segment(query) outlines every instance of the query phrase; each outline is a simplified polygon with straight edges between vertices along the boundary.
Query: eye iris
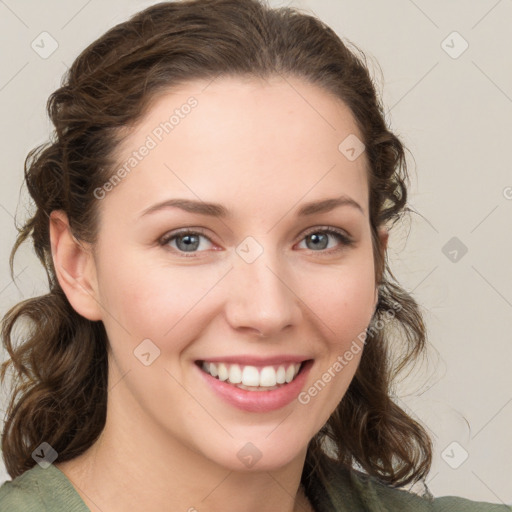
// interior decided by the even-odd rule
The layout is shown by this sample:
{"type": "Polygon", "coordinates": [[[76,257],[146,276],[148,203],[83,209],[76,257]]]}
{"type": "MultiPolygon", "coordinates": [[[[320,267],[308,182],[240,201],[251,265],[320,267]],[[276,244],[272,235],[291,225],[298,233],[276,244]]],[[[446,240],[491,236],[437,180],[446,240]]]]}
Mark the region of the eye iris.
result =
{"type": "Polygon", "coordinates": [[[178,236],[176,239],[176,243],[179,249],[185,251],[190,252],[198,248],[199,242],[199,235],[188,234],[186,235],[178,236]],[[185,246],[180,246],[180,241],[184,241],[185,246]]]}
{"type": "MultiPolygon", "coordinates": [[[[179,251],[186,252],[192,252],[197,250],[200,243],[200,239],[202,235],[196,233],[191,232],[179,235],[178,234],[170,238],[174,240],[179,251]]],[[[316,231],[318,232],[311,233],[305,237],[307,245],[309,249],[318,249],[322,250],[327,248],[329,236],[334,236],[328,231],[316,231]]]]}
{"type": "Polygon", "coordinates": [[[308,248],[318,248],[320,247],[322,249],[326,248],[328,243],[328,239],[327,235],[323,234],[314,233],[309,235],[308,235],[307,239],[314,241],[320,241],[320,246],[319,244],[315,244],[311,247],[308,246],[308,248]],[[324,244],[321,244],[323,240],[324,244]]]}

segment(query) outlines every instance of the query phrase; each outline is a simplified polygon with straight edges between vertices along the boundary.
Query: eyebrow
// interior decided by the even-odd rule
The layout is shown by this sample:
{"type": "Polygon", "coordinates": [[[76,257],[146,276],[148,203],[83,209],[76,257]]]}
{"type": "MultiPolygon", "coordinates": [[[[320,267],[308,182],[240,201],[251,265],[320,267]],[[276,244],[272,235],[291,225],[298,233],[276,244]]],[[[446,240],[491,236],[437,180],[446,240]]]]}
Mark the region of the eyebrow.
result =
{"type": "MultiPolygon", "coordinates": [[[[174,207],[185,211],[191,213],[221,218],[228,218],[232,215],[222,204],[186,199],[173,198],[160,202],[147,208],[141,213],[140,217],[162,210],[174,207]]],[[[352,207],[358,210],[364,215],[364,211],[360,204],[353,199],[345,195],[338,197],[309,202],[302,205],[297,213],[297,217],[302,217],[320,213],[325,213],[331,211],[337,207],[346,206],[352,207]]]]}

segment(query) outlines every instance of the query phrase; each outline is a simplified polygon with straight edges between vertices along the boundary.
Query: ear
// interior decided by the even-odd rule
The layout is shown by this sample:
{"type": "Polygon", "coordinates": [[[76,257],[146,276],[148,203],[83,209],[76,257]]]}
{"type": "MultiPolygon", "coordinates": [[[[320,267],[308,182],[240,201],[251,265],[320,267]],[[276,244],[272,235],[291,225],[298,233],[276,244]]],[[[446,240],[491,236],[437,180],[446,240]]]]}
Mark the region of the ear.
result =
{"type": "Polygon", "coordinates": [[[388,227],[382,226],[378,229],[379,238],[383,251],[384,254],[387,250],[387,246],[389,237],[389,232],[387,228],[388,227]]]}
{"type": "MultiPolygon", "coordinates": [[[[378,275],[381,276],[384,270],[384,264],[385,256],[387,248],[389,236],[389,232],[386,226],[382,226],[378,228],[378,236],[380,244],[382,248],[383,260],[383,267],[379,271],[378,275]]],[[[378,302],[378,286],[376,286],[375,295],[375,309],[378,302]]]]}
{"type": "Polygon", "coordinates": [[[95,262],[91,249],[77,240],[71,232],[66,213],[61,210],[51,211],[49,228],[52,257],[57,279],[73,309],[82,316],[92,321],[102,320],[101,309],[98,296],[95,262]]]}

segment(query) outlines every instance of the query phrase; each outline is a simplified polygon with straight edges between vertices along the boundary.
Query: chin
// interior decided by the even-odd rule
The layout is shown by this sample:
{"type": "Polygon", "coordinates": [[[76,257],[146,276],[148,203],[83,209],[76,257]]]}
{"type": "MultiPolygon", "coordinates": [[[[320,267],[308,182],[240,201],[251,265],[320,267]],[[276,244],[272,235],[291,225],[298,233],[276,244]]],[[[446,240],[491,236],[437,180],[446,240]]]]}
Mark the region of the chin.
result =
{"type": "Polygon", "coordinates": [[[298,458],[304,457],[307,449],[307,439],[300,440],[277,435],[274,431],[269,437],[268,431],[260,437],[253,436],[244,440],[232,439],[223,443],[215,443],[216,447],[214,451],[203,452],[210,460],[230,471],[243,472],[276,471],[286,466],[298,458]]]}

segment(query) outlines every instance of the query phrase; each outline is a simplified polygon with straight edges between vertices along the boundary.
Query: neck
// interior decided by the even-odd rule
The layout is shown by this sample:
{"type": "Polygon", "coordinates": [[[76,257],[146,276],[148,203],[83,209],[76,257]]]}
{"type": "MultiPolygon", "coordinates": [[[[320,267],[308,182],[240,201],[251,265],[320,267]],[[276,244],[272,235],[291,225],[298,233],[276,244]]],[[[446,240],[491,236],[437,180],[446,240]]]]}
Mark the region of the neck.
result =
{"type": "MultiPolygon", "coordinates": [[[[106,425],[97,441],[79,457],[56,465],[68,478],[92,512],[110,512],[138,510],[156,511],[165,510],[180,510],[190,512],[222,510],[226,512],[237,512],[241,510],[248,512],[308,512],[313,511],[299,483],[306,454],[306,448],[294,459],[284,466],[273,470],[254,470],[236,471],[223,467],[179,442],[169,432],[161,430],[149,421],[140,420],[145,415],[132,412],[125,418],[118,409],[115,415],[107,413],[106,425]]],[[[106,410],[112,412],[113,403],[106,410]]]]}

